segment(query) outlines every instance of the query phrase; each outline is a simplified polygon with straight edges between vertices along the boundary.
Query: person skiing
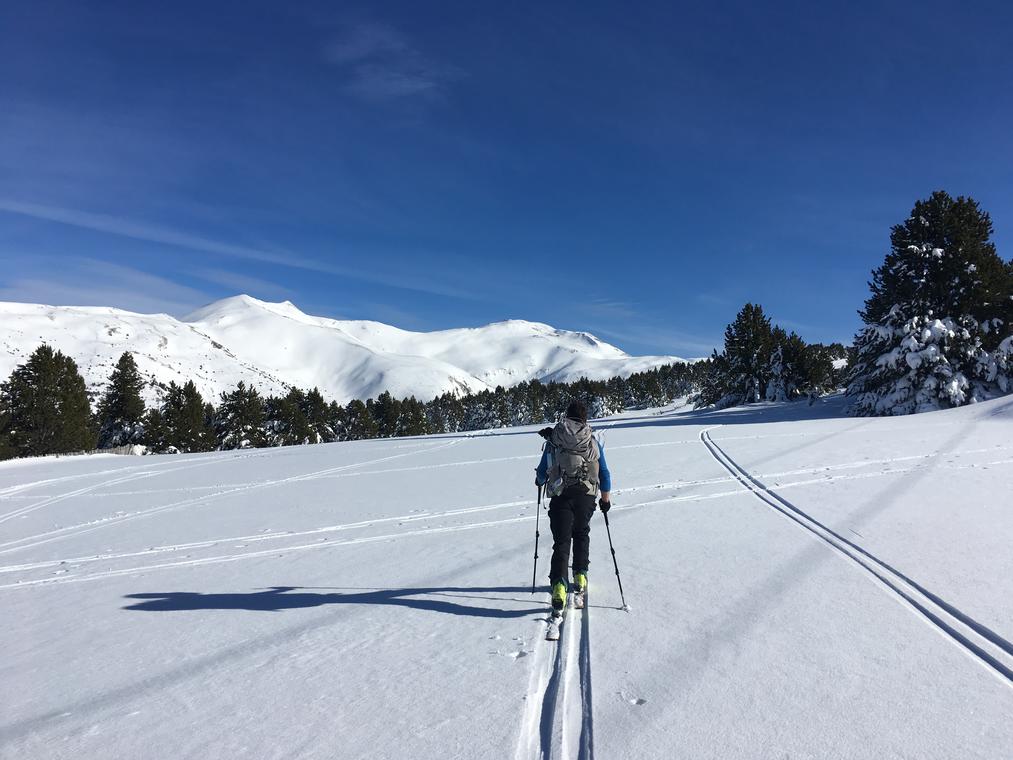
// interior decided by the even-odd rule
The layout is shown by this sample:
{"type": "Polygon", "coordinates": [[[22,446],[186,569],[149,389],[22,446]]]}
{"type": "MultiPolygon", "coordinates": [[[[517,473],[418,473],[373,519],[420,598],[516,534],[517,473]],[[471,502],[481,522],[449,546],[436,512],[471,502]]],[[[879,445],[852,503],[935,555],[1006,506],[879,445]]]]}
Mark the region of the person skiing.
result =
{"type": "Polygon", "coordinates": [[[589,561],[590,520],[596,508],[595,499],[600,492],[599,504],[604,514],[610,509],[611,478],[602,446],[587,423],[587,407],[582,401],[576,400],[568,405],[564,419],[553,428],[545,428],[539,432],[546,440],[540,462],[536,470],[536,487],[546,486],[546,493],[551,497],[548,512],[554,542],[549,574],[553,619],[561,617],[570,587],[567,570],[572,542],[573,591],[575,607],[583,607],[589,561]]]}

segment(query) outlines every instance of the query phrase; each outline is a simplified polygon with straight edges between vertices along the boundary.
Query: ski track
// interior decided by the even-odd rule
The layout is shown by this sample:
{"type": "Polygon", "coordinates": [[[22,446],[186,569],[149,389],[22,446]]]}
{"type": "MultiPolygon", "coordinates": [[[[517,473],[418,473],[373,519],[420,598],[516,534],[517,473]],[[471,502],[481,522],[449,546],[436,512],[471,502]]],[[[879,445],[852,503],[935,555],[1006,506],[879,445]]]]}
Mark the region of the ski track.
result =
{"type": "MultiPolygon", "coordinates": [[[[154,456],[149,458],[142,464],[96,471],[80,473],[21,484],[0,489],[0,500],[7,498],[12,494],[33,488],[60,483],[111,474],[119,474],[141,470],[168,468],[174,468],[181,463],[176,455],[167,455],[164,460],[158,461],[154,456]]],[[[262,449],[228,457],[226,461],[235,461],[268,456],[275,451],[262,449]]],[[[215,456],[214,458],[206,457],[200,460],[212,463],[224,461],[221,457],[215,456]]],[[[184,457],[182,461],[190,463],[196,462],[193,457],[184,457]]],[[[38,457],[39,462],[44,461],[49,457],[38,457]]],[[[57,454],[56,459],[65,458],[57,454]]]]}
{"type": "Polygon", "coordinates": [[[543,639],[547,618],[539,618],[540,632],[536,655],[533,659],[524,709],[520,721],[514,760],[550,760],[555,757],[564,760],[593,760],[593,711],[591,687],[589,623],[589,606],[585,605],[578,618],[571,601],[563,623],[559,641],[550,642],[543,639]]]}
{"type": "MultiPolygon", "coordinates": [[[[101,488],[184,470],[215,464],[215,460],[207,460],[198,462],[173,462],[176,466],[168,468],[143,468],[141,472],[136,472],[120,477],[107,480],[72,491],[45,498],[40,502],[17,509],[0,516],[0,523],[22,516],[67,499],[93,492],[101,488]]],[[[134,470],[139,468],[128,468],[134,470]]]]}
{"type": "MultiPolygon", "coordinates": [[[[249,543],[297,538],[349,530],[365,529],[381,524],[395,522],[401,523],[430,522],[469,514],[528,505],[529,499],[436,512],[419,512],[297,531],[289,531],[218,538],[195,542],[162,546],[131,552],[93,555],[0,566],[0,573],[25,572],[69,565],[75,567],[88,563],[126,559],[207,548],[231,542],[249,543]]],[[[325,538],[312,545],[281,546],[262,552],[245,552],[179,562],[140,566],[132,569],[114,570],[78,577],[33,579],[0,586],[0,589],[64,582],[75,582],[155,569],[231,561],[312,548],[328,548],[375,540],[390,540],[434,533],[504,525],[530,518],[526,515],[521,517],[423,529],[348,541],[332,542],[325,538]]],[[[207,500],[237,492],[230,490],[143,511],[104,519],[100,522],[66,527],[54,532],[60,535],[10,548],[0,549],[1,553],[31,548],[56,539],[80,535],[107,524],[207,500]]],[[[617,489],[617,496],[648,490],[675,490],[696,486],[735,482],[741,485],[741,478],[736,476],[695,480],[658,483],[617,489]]],[[[618,512],[656,505],[726,498],[744,493],[740,487],[730,491],[667,497],[634,503],[615,508],[618,512]]],[[[778,484],[779,489],[845,480],[860,479],[908,473],[926,467],[921,466],[893,469],[870,473],[856,473],[778,484]]],[[[898,461],[930,459],[938,453],[883,460],[870,460],[815,468],[817,472],[898,461]]],[[[316,478],[317,472],[281,480],[258,483],[250,488],[264,487],[281,483],[316,478]]],[[[970,465],[943,465],[950,469],[979,467],[982,463],[970,465]]],[[[1013,458],[983,464],[988,465],[1013,463],[1013,458]]],[[[373,462],[367,461],[342,467],[364,466],[373,462]]],[[[49,534],[19,539],[23,543],[49,534]]],[[[814,470],[796,470],[790,472],[797,474],[814,470]]],[[[431,451],[451,443],[424,450],[431,451]]],[[[995,449],[981,449],[973,452],[990,451],[995,449]]]]}
{"type": "MultiPolygon", "coordinates": [[[[230,542],[258,542],[268,540],[293,539],[312,535],[367,528],[381,523],[431,521],[469,514],[527,505],[531,500],[521,500],[433,513],[416,513],[298,531],[291,531],[212,539],[184,544],[169,545],[131,552],[49,560],[0,567],[0,573],[33,571],[66,565],[75,566],[88,563],[140,557],[206,548],[230,542]]],[[[410,531],[338,542],[329,541],[325,538],[312,545],[279,546],[268,551],[239,553],[189,561],[140,566],[130,569],[110,571],[79,577],[36,579],[0,585],[0,590],[46,584],[83,581],[166,568],[234,561],[271,555],[281,556],[287,551],[344,546],[378,540],[392,540],[430,534],[506,525],[529,519],[530,514],[519,517],[410,531]]],[[[692,503],[738,496],[744,493],[741,487],[733,489],[704,494],[665,497],[613,507],[613,511],[620,512],[664,504],[692,503]]],[[[912,472],[924,468],[916,467],[870,473],[850,474],[778,485],[779,489],[838,481],[871,478],[912,472]]],[[[644,490],[672,490],[692,485],[734,482],[741,484],[741,480],[733,478],[714,479],[645,485],[617,490],[617,495],[644,490]]],[[[1013,464],[1012,458],[989,464],[1013,464]]]]}
{"type": "Polygon", "coordinates": [[[1007,685],[1013,688],[1013,644],[939,597],[873,554],[808,514],[765,485],[729,456],[710,436],[711,427],[701,430],[699,438],[712,457],[738,481],[743,488],[769,507],[811,534],[864,571],[879,587],[887,590],[902,604],[916,613],[946,639],[958,646],[970,657],[1007,685]]]}
{"type": "MultiPolygon", "coordinates": [[[[28,549],[73,536],[77,536],[112,525],[118,525],[129,520],[147,517],[169,510],[201,504],[224,496],[246,493],[270,487],[315,479],[321,475],[407,456],[422,452],[433,452],[456,445],[460,441],[454,440],[447,443],[421,450],[417,450],[358,463],[349,464],[285,478],[246,485],[135,512],[119,514],[81,524],[63,527],[50,531],[0,543],[0,554],[28,549]]],[[[32,510],[47,506],[55,500],[62,500],[80,493],[71,492],[26,509],[32,510]]],[[[90,490],[102,486],[100,484],[83,490],[90,490]]],[[[201,464],[210,464],[216,460],[210,460],[201,464]]]]}

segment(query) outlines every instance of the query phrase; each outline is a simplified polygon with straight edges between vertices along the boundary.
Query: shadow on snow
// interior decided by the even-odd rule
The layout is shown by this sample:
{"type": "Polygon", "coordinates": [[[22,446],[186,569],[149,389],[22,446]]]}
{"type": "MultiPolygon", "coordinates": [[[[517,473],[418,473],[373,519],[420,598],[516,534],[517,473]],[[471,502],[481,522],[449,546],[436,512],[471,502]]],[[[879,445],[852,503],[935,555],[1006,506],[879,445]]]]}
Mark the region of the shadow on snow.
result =
{"type": "MultiPolygon", "coordinates": [[[[762,402],[742,405],[720,410],[710,408],[688,409],[684,406],[676,409],[643,414],[639,416],[607,417],[591,420],[591,426],[598,431],[618,430],[628,428],[726,425],[800,421],[822,419],[852,419],[847,410],[847,401],[841,392],[816,399],[811,405],[805,400],[786,402],[762,402]]],[[[534,426],[528,426],[518,429],[489,429],[434,435],[439,439],[473,439],[531,435],[549,422],[534,426]]],[[[414,437],[422,441],[427,437],[414,437]]]]}
{"type": "Polygon", "coordinates": [[[128,610],[168,612],[198,610],[239,610],[276,612],[281,610],[318,607],[330,605],[390,605],[464,616],[496,618],[521,618],[532,614],[545,612],[546,605],[511,610],[464,604],[449,599],[480,599],[498,603],[509,602],[530,604],[531,600],[515,599],[479,594],[503,594],[529,592],[529,587],[461,587],[378,589],[336,588],[330,593],[319,593],[304,587],[280,586],[249,593],[231,593],[165,592],[129,594],[126,598],[140,601],[122,608],[128,610]],[[447,597],[448,599],[434,599],[424,597],[447,597]]]}

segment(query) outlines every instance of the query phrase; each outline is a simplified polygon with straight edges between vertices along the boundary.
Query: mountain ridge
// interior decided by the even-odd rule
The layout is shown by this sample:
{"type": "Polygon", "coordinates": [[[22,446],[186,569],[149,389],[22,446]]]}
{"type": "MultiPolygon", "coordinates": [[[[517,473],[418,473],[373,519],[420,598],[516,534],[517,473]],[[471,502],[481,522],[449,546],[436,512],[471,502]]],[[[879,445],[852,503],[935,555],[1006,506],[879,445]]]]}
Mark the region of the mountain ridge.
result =
{"type": "Polygon", "coordinates": [[[386,390],[398,397],[414,396],[424,401],[446,392],[465,393],[513,385],[528,380],[569,382],[582,376],[599,380],[685,360],[675,356],[633,356],[587,332],[562,330],[543,323],[511,318],[481,326],[417,332],[370,320],[340,320],[306,314],[290,301],[268,302],[243,294],[210,303],[179,319],[167,314],[140,314],[110,307],[70,306],[0,302],[0,379],[5,379],[43,341],[75,359],[91,390],[102,389],[120,353],[131,351],[146,382],[145,401],[157,400],[161,386],[193,380],[206,399],[215,400],[242,380],[267,394],[284,393],[289,387],[319,388],[326,397],[344,403],[354,398],[369,399],[386,390]]]}

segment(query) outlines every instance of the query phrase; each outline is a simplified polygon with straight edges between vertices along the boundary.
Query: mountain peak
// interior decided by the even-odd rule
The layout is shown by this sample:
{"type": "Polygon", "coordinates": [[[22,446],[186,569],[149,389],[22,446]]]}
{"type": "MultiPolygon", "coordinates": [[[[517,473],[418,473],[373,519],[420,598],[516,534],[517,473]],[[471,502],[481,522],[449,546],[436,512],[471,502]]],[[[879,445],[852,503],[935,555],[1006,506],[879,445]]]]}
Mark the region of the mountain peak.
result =
{"type": "Polygon", "coordinates": [[[307,318],[306,314],[299,309],[290,301],[272,302],[261,300],[246,294],[240,294],[235,296],[227,297],[208,304],[183,317],[181,321],[189,323],[214,321],[226,317],[236,317],[246,312],[255,311],[265,311],[284,316],[296,318],[307,318]]]}

